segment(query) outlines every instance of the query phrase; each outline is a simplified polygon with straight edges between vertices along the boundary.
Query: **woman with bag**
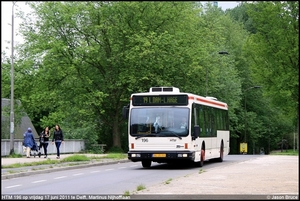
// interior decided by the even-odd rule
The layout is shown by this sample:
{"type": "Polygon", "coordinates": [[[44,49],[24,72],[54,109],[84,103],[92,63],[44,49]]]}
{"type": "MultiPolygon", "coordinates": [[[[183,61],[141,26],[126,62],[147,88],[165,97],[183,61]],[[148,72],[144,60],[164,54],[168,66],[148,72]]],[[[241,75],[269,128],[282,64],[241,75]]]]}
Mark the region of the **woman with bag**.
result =
{"type": "Polygon", "coordinates": [[[57,157],[55,158],[60,159],[60,147],[61,143],[64,143],[64,138],[63,133],[59,125],[57,124],[56,123],[55,129],[53,135],[52,144],[54,144],[54,141],[57,149],[57,157]]]}
{"type": "Polygon", "coordinates": [[[47,158],[47,149],[49,141],[50,133],[48,125],[47,127],[45,127],[43,131],[40,134],[40,148],[43,147],[44,151],[44,156],[45,154],[44,158],[47,158]]]}

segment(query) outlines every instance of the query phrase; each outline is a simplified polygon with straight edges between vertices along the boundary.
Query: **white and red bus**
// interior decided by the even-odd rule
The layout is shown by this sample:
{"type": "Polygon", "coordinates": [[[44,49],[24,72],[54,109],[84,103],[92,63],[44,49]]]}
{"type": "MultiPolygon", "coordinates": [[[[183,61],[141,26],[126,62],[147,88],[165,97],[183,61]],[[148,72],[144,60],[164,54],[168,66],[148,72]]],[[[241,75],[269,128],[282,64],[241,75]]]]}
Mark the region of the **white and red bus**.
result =
{"type": "Polygon", "coordinates": [[[143,167],[150,167],[152,162],[163,163],[169,163],[181,161],[190,161],[201,167],[203,166],[205,160],[216,159],[222,163],[224,156],[229,154],[229,140],[230,134],[229,130],[228,107],[226,103],[218,101],[215,97],[205,97],[189,93],[180,92],[179,88],[173,87],[151,87],[149,92],[132,94],[130,98],[130,105],[123,107],[123,117],[128,119],[128,136],[129,144],[128,159],[134,162],[141,161],[143,167]]]}

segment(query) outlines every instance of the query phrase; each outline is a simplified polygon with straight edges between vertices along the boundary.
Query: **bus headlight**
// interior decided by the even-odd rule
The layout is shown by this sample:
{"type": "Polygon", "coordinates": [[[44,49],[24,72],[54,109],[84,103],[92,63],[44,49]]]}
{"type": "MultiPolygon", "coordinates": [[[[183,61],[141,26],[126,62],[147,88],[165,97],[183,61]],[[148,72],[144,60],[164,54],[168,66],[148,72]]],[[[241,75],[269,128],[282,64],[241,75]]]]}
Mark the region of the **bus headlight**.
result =
{"type": "Polygon", "coordinates": [[[188,157],[188,154],[177,154],[177,157],[180,158],[184,157],[188,157]]]}
{"type": "Polygon", "coordinates": [[[141,154],[131,154],[131,157],[141,157],[141,154]]]}

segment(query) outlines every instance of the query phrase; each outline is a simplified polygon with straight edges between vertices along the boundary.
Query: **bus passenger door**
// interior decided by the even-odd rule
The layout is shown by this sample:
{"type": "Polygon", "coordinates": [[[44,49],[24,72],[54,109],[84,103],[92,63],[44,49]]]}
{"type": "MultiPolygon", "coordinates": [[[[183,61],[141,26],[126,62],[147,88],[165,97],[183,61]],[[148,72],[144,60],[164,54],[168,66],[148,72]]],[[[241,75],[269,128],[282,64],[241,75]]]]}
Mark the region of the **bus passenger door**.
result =
{"type": "Polygon", "coordinates": [[[194,151],[196,152],[196,156],[195,161],[200,161],[201,159],[200,155],[201,153],[201,149],[204,149],[205,151],[205,147],[206,146],[202,147],[203,141],[205,141],[205,138],[203,138],[203,134],[205,133],[204,128],[204,121],[203,110],[203,106],[194,104],[192,112],[193,110],[192,118],[191,123],[192,121],[191,127],[192,125],[192,133],[195,134],[195,130],[198,129],[199,131],[199,136],[193,138],[192,143],[194,147],[194,151]]]}
{"type": "Polygon", "coordinates": [[[204,122],[203,120],[204,131],[203,136],[205,140],[205,154],[206,158],[207,158],[211,157],[212,153],[212,135],[211,136],[212,132],[211,115],[211,108],[207,107],[208,106],[203,106],[203,114],[204,122]]]}

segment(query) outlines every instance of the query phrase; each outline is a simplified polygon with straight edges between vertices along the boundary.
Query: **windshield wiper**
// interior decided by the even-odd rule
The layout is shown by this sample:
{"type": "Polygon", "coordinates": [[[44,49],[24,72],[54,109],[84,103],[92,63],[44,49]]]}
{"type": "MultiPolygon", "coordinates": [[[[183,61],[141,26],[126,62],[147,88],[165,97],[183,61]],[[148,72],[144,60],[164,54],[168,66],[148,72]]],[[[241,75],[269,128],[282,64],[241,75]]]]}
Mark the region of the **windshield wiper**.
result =
{"type": "Polygon", "coordinates": [[[149,134],[145,135],[141,135],[136,137],[135,139],[138,139],[144,137],[157,136],[154,134],[149,134]]]}
{"type": "Polygon", "coordinates": [[[180,139],[182,139],[182,137],[181,137],[177,134],[173,132],[170,133],[174,135],[180,139]]]}
{"type": "MultiPolygon", "coordinates": [[[[181,137],[177,134],[173,132],[169,132],[169,133],[174,135],[180,139],[182,139],[182,137],[181,137]]],[[[171,136],[168,134],[161,134],[158,136],[171,136]]]]}

